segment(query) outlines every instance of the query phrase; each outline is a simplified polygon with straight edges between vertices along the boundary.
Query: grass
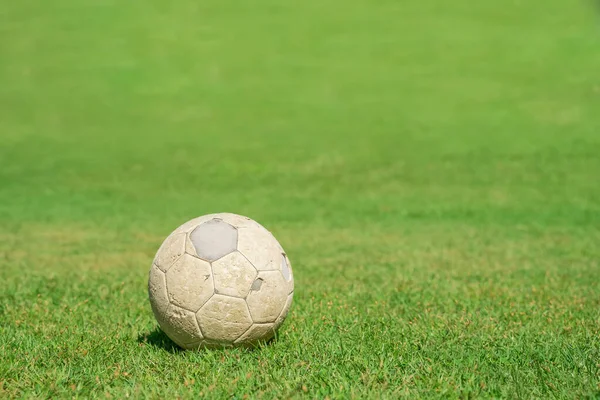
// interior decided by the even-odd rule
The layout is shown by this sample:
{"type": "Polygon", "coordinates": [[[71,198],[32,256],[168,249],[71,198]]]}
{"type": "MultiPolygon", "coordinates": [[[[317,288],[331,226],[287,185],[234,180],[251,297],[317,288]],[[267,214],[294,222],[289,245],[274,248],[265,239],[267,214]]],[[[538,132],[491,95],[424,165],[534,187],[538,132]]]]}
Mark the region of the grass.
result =
{"type": "Polygon", "coordinates": [[[600,36],[592,5],[557,0],[518,2],[373,1],[237,2],[62,0],[48,2],[30,0],[3,4],[0,20],[0,397],[31,398],[200,398],[475,398],[600,398],[600,142],[600,36]],[[251,216],[272,230],[288,252],[295,268],[296,290],[291,313],[274,343],[256,350],[181,352],[158,330],[146,297],[147,272],[158,245],[177,225],[197,215],[226,210],[251,216]]]}

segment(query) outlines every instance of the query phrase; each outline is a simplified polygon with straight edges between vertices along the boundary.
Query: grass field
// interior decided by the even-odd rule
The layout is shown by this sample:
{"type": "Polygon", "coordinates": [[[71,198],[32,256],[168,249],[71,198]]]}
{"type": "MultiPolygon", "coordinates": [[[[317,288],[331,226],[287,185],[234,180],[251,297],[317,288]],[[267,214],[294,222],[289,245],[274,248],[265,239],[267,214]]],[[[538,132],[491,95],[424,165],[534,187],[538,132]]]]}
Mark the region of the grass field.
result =
{"type": "Polygon", "coordinates": [[[75,398],[390,398],[600,398],[600,27],[592,4],[575,1],[350,1],[207,1],[26,0],[5,2],[0,9],[0,397],[75,398]],[[257,350],[181,352],[158,330],[146,296],[147,274],[154,254],[164,237],[186,219],[220,210],[248,215],[269,228],[286,248],[295,268],[296,289],[293,307],[275,342],[257,350]]]}

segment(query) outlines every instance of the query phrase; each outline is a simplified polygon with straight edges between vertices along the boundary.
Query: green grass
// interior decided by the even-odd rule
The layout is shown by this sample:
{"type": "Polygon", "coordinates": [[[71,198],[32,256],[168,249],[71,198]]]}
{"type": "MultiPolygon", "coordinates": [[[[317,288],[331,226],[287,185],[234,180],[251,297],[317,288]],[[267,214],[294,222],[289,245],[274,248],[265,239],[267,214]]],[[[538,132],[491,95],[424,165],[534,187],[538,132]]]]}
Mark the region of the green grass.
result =
{"type": "Polygon", "coordinates": [[[600,29],[591,4],[556,0],[499,2],[390,0],[281,2],[190,1],[24,0],[3,3],[0,18],[0,397],[305,398],[599,398],[600,393],[600,29]],[[251,216],[272,230],[286,249],[295,267],[296,290],[293,308],[276,341],[258,350],[181,352],[158,330],[147,300],[146,282],[151,260],[162,239],[181,222],[199,215],[223,210],[251,216]]]}

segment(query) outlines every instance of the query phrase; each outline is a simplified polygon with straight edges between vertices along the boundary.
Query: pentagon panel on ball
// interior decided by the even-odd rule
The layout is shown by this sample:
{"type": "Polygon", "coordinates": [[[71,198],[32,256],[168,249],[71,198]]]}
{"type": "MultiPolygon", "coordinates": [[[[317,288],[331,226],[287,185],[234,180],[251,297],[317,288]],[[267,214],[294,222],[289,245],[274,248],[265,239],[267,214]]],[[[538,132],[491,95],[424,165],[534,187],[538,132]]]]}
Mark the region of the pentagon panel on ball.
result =
{"type": "Polygon", "coordinates": [[[150,271],[148,291],[153,312],[163,332],[184,350],[205,347],[253,346],[272,338],[287,316],[293,298],[294,282],[291,263],[280,244],[270,232],[254,220],[237,214],[223,213],[202,216],[188,221],[173,231],[164,241],[157,253],[150,271]]]}
{"type": "Polygon", "coordinates": [[[189,239],[197,256],[208,261],[214,261],[236,250],[237,246],[238,234],[237,229],[219,218],[214,218],[197,226],[190,234],[189,239]]]}

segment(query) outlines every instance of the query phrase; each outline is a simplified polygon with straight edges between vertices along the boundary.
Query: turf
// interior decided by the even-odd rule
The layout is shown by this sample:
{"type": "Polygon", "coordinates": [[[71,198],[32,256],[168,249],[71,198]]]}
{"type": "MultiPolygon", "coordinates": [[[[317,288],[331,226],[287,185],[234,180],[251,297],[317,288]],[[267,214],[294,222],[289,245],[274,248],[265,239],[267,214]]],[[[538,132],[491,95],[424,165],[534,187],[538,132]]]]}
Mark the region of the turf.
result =
{"type": "Polygon", "coordinates": [[[0,23],[0,397],[269,398],[600,398],[600,27],[592,4],[549,0],[499,2],[390,0],[365,1],[197,1],[27,0],[2,4],[0,23]],[[289,253],[295,269],[296,291],[291,313],[273,344],[254,350],[182,352],[158,330],[147,300],[146,281],[151,260],[162,239],[179,224],[198,215],[225,210],[251,216],[272,230],[289,253]]]}

